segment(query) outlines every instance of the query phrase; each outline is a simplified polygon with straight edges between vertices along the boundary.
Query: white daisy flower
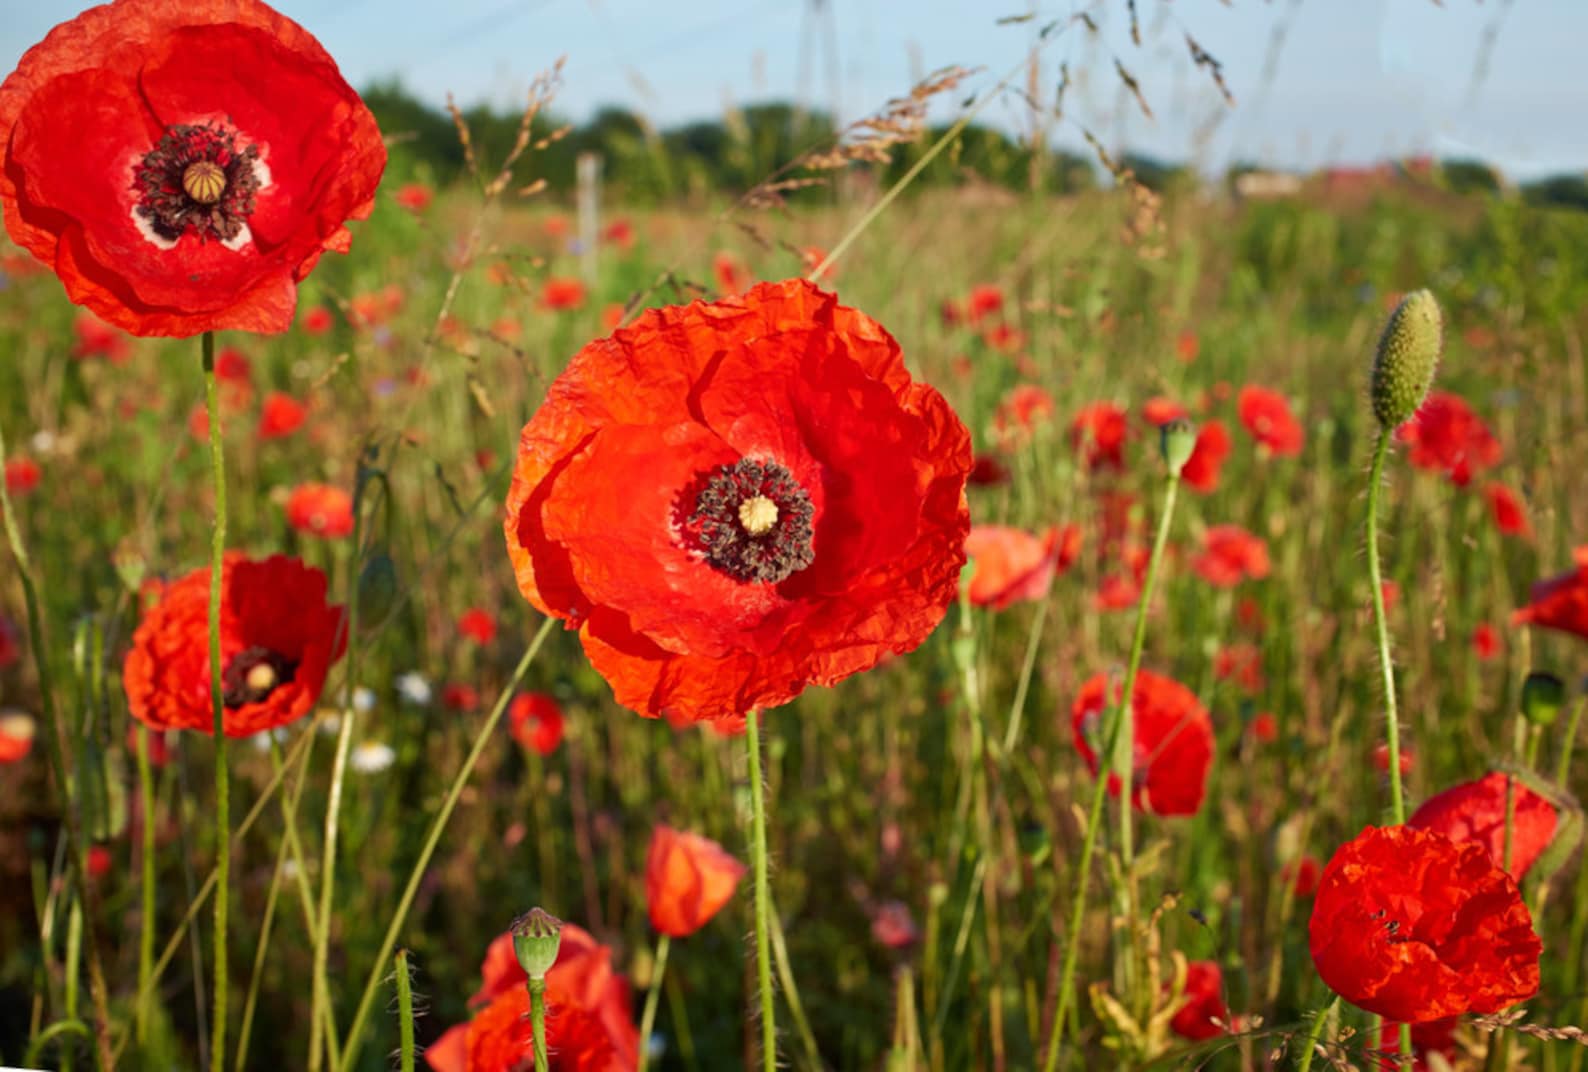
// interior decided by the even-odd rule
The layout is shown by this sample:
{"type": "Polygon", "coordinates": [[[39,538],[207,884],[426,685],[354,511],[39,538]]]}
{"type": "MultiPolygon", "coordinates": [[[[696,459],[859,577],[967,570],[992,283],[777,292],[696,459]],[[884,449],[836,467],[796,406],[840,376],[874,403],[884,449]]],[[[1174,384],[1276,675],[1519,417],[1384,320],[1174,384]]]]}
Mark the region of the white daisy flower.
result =
{"type": "Polygon", "coordinates": [[[395,752],[390,746],[378,741],[365,741],[356,746],[351,755],[351,764],[354,769],[362,773],[377,773],[388,769],[395,760],[395,752]]]}

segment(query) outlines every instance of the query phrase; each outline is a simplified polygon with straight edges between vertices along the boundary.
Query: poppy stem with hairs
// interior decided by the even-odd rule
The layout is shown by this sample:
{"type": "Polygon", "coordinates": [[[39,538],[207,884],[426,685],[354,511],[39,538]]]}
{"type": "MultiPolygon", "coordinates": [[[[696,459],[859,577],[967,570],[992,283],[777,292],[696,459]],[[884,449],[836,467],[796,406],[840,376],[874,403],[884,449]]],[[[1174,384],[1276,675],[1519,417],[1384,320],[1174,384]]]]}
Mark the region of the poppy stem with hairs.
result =
{"type": "Polygon", "coordinates": [[[770,903],[765,808],[758,711],[750,711],[746,718],[746,737],[752,810],[751,854],[754,873],[754,907],[757,950],[757,973],[762,1042],[762,1062],[765,1072],[776,1072],[776,1039],[774,1003],[771,985],[770,926],[770,903]]]}
{"type": "MultiPolygon", "coordinates": [[[[67,849],[89,920],[87,943],[90,994],[94,1012],[94,1037],[101,1067],[113,1068],[108,992],[92,923],[98,916],[98,893],[88,878],[87,859],[88,845],[82,834],[77,801],[71,796],[67,774],[71,759],[71,749],[65,726],[59,721],[54,700],[53,677],[45,643],[42,611],[30,556],[19,526],[6,481],[0,478],[0,518],[22,583],[30,647],[37,677],[41,712],[46,728],[44,735],[51,770],[57,789],[66,796],[62,809],[65,818],[67,849]]],[[[5,469],[6,453],[4,437],[0,431],[0,472],[5,469]]]]}
{"type": "Polygon", "coordinates": [[[648,1043],[653,1027],[670,947],[671,936],[663,932],[659,937],[655,957],[655,963],[640,1026],[637,1072],[645,1072],[648,1063],[649,1053],[648,1043]]]}
{"type": "Polygon", "coordinates": [[[346,1037],[337,1068],[351,1068],[361,1042],[362,1029],[370,1013],[375,995],[383,982],[397,939],[434,852],[469,779],[519,685],[558,619],[548,617],[542,623],[504,686],[472,745],[427,833],[423,847],[413,866],[399,903],[390,921],[381,946],[375,958],[346,1037]]]}
{"type": "Polygon", "coordinates": [[[1396,824],[1404,824],[1406,817],[1402,786],[1398,712],[1393,663],[1391,655],[1378,542],[1378,524],[1384,468],[1391,444],[1392,429],[1381,429],[1377,440],[1371,468],[1366,523],[1367,552],[1375,620],[1376,638],[1385,697],[1386,725],[1392,816],[1396,824]]]}
{"type": "MultiPolygon", "coordinates": [[[[1070,918],[1067,925],[1058,1003],[1050,1029],[1044,1068],[1046,1072],[1056,1069],[1060,1044],[1073,995],[1081,931],[1092,862],[1111,773],[1116,769],[1121,747],[1128,765],[1131,760],[1131,701],[1145,643],[1147,616],[1175,511],[1180,477],[1178,468],[1171,466],[1161,515],[1141,591],[1127,670],[1118,702],[1106,723],[1103,746],[1096,751],[1098,769],[1088,812],[1081,857],[1077,869],[1070,918]]],[[[1122,856],[1129,844],[1132,801],[1131,768],[1125,766],[1120,796],[1122,856]]],[[[1126,857],[1127,884],[1133,883],[1126,857]]]]}
{"type": "Polygon", "coordinates": [[[220,617],[227,513],[225,468],[218,400],[214,332],[204,332],[201,345],[214,498],[214,520],[211,545],[208,611],[208,633],[215,756],[216,893],[214,907],[214,966],[212,1036],[210,1056],[212,1072],[224,1072],[228,995],[227,932],[228,921],[230,853],[229,806],[229,777],[220,632],[220,617]]]}
{"type": "Polygon", "coordinates": [[[1312,1025],[1307,1035],[1303,1052],[1297,1063],[1297,1072],[1309,1072],[1324,1027],[1333,1016],[1339,1004],[1338,994],[1328,1006],[1317,1011],[1313,1019],[1312,1025]]]}
{"type": "MultiPolygon", "coordinates": [[[[416,1047],[415,1042],[415,1021],[408,951],[404,948],[396,953],[395,978],[398,1001],[400,1042],[400,1072],[415,1072],[416,1047]]],[[[537,1049],[537,1067],[546,1068],[544,1064],[537,1049]]]]}
{"type": "MultiPolygon", "coordinates": [[[[534,1067],[538,1069],[547,1069],[549,1065],[546,1036],[546,991],[547,985],[544,976],[530,976],[526,983],[529,999],[533,1041],[534,1067]]],[[[643,1037],[641,1043],[643,1055],[643,1037]]]]}

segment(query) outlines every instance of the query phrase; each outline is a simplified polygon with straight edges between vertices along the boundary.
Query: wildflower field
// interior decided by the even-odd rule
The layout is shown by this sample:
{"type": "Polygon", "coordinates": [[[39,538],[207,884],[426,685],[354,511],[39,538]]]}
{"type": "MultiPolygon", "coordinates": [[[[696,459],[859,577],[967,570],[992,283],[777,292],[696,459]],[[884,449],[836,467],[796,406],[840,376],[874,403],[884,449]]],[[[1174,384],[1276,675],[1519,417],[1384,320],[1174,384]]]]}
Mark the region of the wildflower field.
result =
{"type": "Polygon", "coordinates": [[[153,0],[119,0],[46,40],[0,88],[0,436],[7,549],[0,563],[0,1065],[36,1068],[407,1070],[638,1069],[1583,1069],[1588,1005],[1588,871],[1580,863],[1586,764],[1575,746],[1588,697],[1588,214],[1412,176],[1360,199],[1309,186],[1282,200],[1236,200],[1209,183],[1150,190],[1116,160],[1110,188],[1064,194],[873,176],[876,152],[921,156],[942,142],[910,108],[732,196],[628,204],[616,174],[592,234],[568,196],[536,187],[536,164],[561,137],[534,124],[555,80],[536,82],[521,136],[496,158],[472,150],[460,179],[443,184],[371,113],[310,34],[255,0],[208,17],[153,0]],[[215,75],[240,50],[303,106],[283,119],[247,80],[215,75]],[[82,144],[126,165],[129,182],[84,176],[82,144]]]}

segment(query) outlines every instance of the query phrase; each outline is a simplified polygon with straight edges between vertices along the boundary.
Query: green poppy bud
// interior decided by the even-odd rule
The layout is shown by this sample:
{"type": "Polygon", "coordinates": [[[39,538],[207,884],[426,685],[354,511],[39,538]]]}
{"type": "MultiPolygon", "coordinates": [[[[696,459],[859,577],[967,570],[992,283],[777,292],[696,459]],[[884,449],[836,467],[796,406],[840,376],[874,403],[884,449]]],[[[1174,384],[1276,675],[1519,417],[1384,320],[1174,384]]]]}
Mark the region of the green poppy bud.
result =
{"type": "Polygon", "coordinates": [[[556,961],[560,947],[561,921],[537,907],[514,920],[510,927],[516,956],[521,966],[531,980],[542,980],[556,961]]]}
{"type": "Polygon", "coordinates": [[[1375,415],[1384,429],[1394,429],[1410,419],[1425,399],[1431,387],[1443,346],[1443,325],[1440,307],[1430,290],[1422,289],[1406,295],[1391,314],[1380,337],[1371,371],[1371,399],[1375,415]]]}
{"type": "Polygon", "coordinates": [[[1177,476],[1193,454],[1197,438],[1196,428],[1190,421],[1182,418],[1169,421],[1160,427],[1160,447],[1161,453],[1171,473],[1177,476]]]}
{"type": "Polygon", "coordinates": [[[1566,687],[1562,679],[1550,673],[1534,671],[1526,678],[1522,689],[1521,708],[1524,716],[1535,725],[1547,727],[1555,722],[1566,700],[1566,687]]]}

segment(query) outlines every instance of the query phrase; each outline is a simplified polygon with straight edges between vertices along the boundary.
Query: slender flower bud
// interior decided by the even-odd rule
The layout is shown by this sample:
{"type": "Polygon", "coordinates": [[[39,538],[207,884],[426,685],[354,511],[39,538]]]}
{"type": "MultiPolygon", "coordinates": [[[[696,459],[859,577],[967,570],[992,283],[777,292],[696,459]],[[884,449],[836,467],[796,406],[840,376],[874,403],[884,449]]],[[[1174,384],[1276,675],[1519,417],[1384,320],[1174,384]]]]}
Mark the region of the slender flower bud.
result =
{"type": "Polygon", "coordinates": [[[1440,358],[1443,342],[1442,314],[1436,299],[1430,291],[1423,289],[1406,295],[1391,314],[1380,337],[1371,371],[1371,397],[1374,414],[1385,429],[1394,429],[1410,419],[1427,396],[1440,358]]]}
{"type": "Polygon", "coordinates": [[[359,617],[365,628],[382,623],[395,606],[400,595],[400,585],[395,564],[389,555],[382,551],[377,551],[365,563],[358,578],[359,617]]]}
{"type": "Polygon", "coordinates": [[[1160,430],[1160,447],[1161,453],[1171,473],[1177,475],[1189,460],[1195,449],[1197,438],[1196,427],[1188,420],[1180,418],[1165,423],[1160,430]]]}
{"type": "Polygon", "coordinates": [[[1522,713],[1533,724],[1545,727],[1553,725],[1566,701],[1566,687],[1561,678],[1549,673],[1536,671],[1529,674],[1523,685],[1521,704],[1522,713]]]}
{"type": "Polygon", "coordinates": [[[530,980],[544,980],[546,974],[556,962],[560,946],[561,921],[537,907],[513,921],[510,928],[517,958],[530,980]]]}

